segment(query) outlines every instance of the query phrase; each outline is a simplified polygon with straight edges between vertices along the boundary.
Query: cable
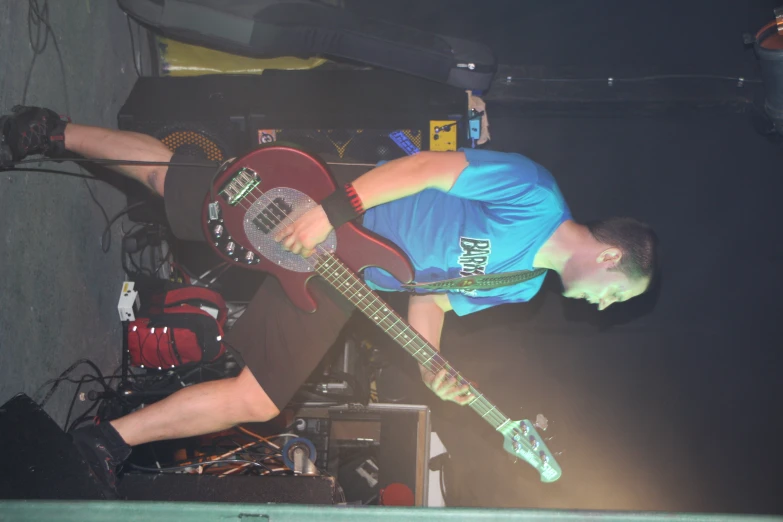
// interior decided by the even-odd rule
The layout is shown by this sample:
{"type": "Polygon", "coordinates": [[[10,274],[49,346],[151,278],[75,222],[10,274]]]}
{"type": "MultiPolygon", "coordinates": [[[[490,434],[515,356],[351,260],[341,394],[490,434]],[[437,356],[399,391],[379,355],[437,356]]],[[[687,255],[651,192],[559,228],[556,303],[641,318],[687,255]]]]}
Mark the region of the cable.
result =
{"type": "Polygon", "coordinates": [[[127,257],[133,267],[137,271],[134,275],[127,267],[123,262],[123,269],[127,276],[131,278],[139,274],[144,274],[145,270],[137,264],[137,263],[134,259],[131,254],[124,253],[123,257],[127,257]]]}
{"type": "MultiPolygon", "coordinates": [[[[55,34],[49,22],[49,7],[48,0],[44,0],[41,7],[37,0],[28,0],[28,38],[33,54],[24,85],[21,105],[25,105],[31,77],[38,57],[45,51],[50,35],[55,48],[61,71],[62,87],[65,103],[66,113],[71,114],[70,100],[68,95],[67,78],[63,57],[55,34]],[[42,25],[45,29],[43,31],[43,42],[41,38],[42,25]],[[33,35],[33,27],[35,27],[35,39],[33,35]]],[[[81,177],[92,199],[99,208],[108,224],[108,216],[106,210],[97,198],[92,188],[89,184],[87,176],[77,176],[81,177]]],[[[111,241],[109,236],[108,247],[104,248],[104,236],[101,236],[101,246],[105,254],[110,247],[111,241]]]]}
{"type": "MultiPolygon", "coordinates": [[[[40,159],[30,159],[12,163],[7,167],[0,168],[0,171],[11,170],[18,172],[32,172],[58,174],[82,178],[93,201],[97,204],[103,215],[106,223],[104,230],[100,238],[101,250],[107,254],[111,247],[111,226],[118,218],[133,209],[146,203],[141,201],[127,207],[110,219],[105,209],[98,200],[88,182],[93,177],[56,169],[45,169],[39,168],[35,169],[17,168],[22,164],[41,163],[40,159]]],[[[47,158],[47,161],[61,162],[69,161],[76,163],[89,163],[103,165],[132,165],[155,166],[183,166],[199,168],[215,168],[217,165],[206,165],[202,163],[178,162],[150,162],[144,161],[74,158],[47,158]]],[[[157,273],[165,264],[167,258],[164,258],[156,270],[151,275],[157,273]]],[[[132,263],[140,272],[144,273],[136,264],[134,260],[129,256],[132,263]]],[[[221,273],[207,285],[214,283],[223,272],[221,273]]],[[[123,268],[128,272],[123,262],[123,268]]],[[[219,169],[213,178],[217,176],[219,169]]]]}
{"type": "Polygon", "coordinates": [[[215,283],[216,280],[220,277],[232,266],[227,262],[222,262],[217,265],[209,269],[199,276],[197,277],[187,274],[191,279],[202,284],[204,287],[208,287],[215,283]],[[211,281],[207,282],[204,281],[204,278],[211,274],[214,270],[215,271],[219,269],[222,269],[211,281]]]}
{"type": "MultiPolygon", "coordinates": [[[[87,179],[82,179],[92,199],[99,208],[102,214],[107,225],[106,231],[110,226],[109,218],[106,211],[95,195],[87,179]]],[[[100,241],[102,249],[104,253],[108,252],[111,244],[111,236],[109,235],[108,247],[103,248],[104,240],[104,236],[102,236],[100,241]]]]}
{"type": "MultiPolygon", "coordinates": [[[[70,403],[66,418],[63,425],[63,430],[67,432],[74,426],[75,422],[69,425],[69,423],[76,401],[83,385],[87,383],[97,382],[101,385],[106,393],[113,391],[107,383],[114,379],[121,378],[121,376],[113,375],[108,378],[104,377],[99,368],[91,361],[87,359],[80,359],[73,364],[56,378],[45,381],[32,396],[36,397],[48,384],[52,385],[45,398],[40,402],[40,406],[43,408],[63,381],[76,383],[77,387],[70,403]],[[97,375],[89,374],[83,375],[78,381],[69,378],[69,375],[81,364],[89,364],[97,375]]],[[[83,418],[96,407],[97,401],[78,419],[79,421],[83,418]]]]}
{"type": "MultiPolygon", "coordinates": [[[[33,52],[33,56],[27,73],[23,90],[22,105],[24,105],[31,77],[38,55],[44,51],[48,42],[49,31],[45,29],[43,37],[43,43],[41,43],[41,17],[35,18],[32,16],[33,10],[33,0],[28,0],[28,38],[33,52]],[[36,29],[35,41],[34,42],[32,31],[34,25],[36,29]]],[[[45,5],[45,10],[48,16],[48,5],[45,5]]]]}
{"type": "Polygon", "coordinates": [[[110,388],[105,382],[105,380],[99,368],[91,361],[87,359],[79,359],[63,372],[62,372],[58,378],[51,379],[40,386],[38,390],[34,393],[34,397],[38,395],[45,386],[51,384],[53,385],[39,405],[43,408],[51,397],[62,381],[66,377],[77,367],[81,364],[87,364],[93,368],[98,375],[98,379],[105,390],[110,390],[110,388]]]}
{"type": "Polygon", "coordinates": [[[38,4],[38,0],[28,0],[28,37],[34,54],[32,59],[23,90],[22,105],[26,104],[25,103],[31,77],[37,58],[45,50],[49,34],[51,34],[61,70],[64,92],[66,111],[70,114],[70,104],[67,89],[65,69],[61,51],[57,42],[56,36],[48,20],[49,14],[49,9],[48,0],[44,0],[42,9],[38,4]],[[41,25],[45,25],[44,39],[41,44],[40,37],[41,25]],[[35,25],[36,33],[36,38],[34,42],[31,30],[35,25]]]}
{"type": "Polygon", "coordinates": [[[201,276],[199,277],[194,276],[191,272],[182,265],[178,265],[178,269],[184,273],[190,280],[190,284],[193,284],[193,281],[199,283],[205,287],[210,287],[208,286],[212,283],[203,281],[203,277],[214,271],[227,264],[226,262],[222,262],[207,271],[201,276]]]}
{"type": "Polygon", "coordinates": [[[128,212],[145,204],[145,201],[140,201],[127,206],[114,215],[111,219],[106,218],[106,226],[101,236],[101,247],[103,252],[106,253],[109,251],[111,243],[110,229],[114,222],[122,216],[128,213],[128,212]],[[109,236],[108,245],[104,249],[104,239],[107,235],[109,236]]]}
{"type": "Polygon", "coordinates": [[[444,501],[444,505],[447,506],[450,504],[447,501],[446,491],[445,484],[445,459],[441,466],[439,478],[439,482],[441,495],[444,501]]]}
{"type": "Polygon", "coordinates": [[[78,396],[82,386],[85,382],[87,375],[85,375],[80,380],[77,386],[75,391],[67,413],[66,418],[63,425],[63,430],[67,432],[70,418],[78,396]]]}
{"type": "Polygon", "coordinates": [[[166,263],[170,263],[174,260],[173,252],[168,241],[162,241],[160,247],[161,245],[161,254],[163,251],[163,245],[165,245],[167,249],[160,262],[153,272],[153,276],[156,276],[166,263]]]}
{"type": "Polygon", "coordinates": [[[274,449],[279,451],[281,448],[277,445],[272,442],[269,438],[261,436],[247,429],[242,426],[237,426],[234,428],[248,435],[249,435],[267,443],[274,449]]]}
{"type": "MultiPolygon", "coordinates": [[[[92,374],[85,374],[82,378],[89,378],[84,382],[99,382],[100,378],[92,374]]],[[[108,382],[113,381],[111,380],[121,379],[123,375],[117,374],[118,375],[104,376],[104,380],[108,382]]],[[[77,384],[82,381],[79,379],[74,379],[67,377],[61,380],[72,383],[77,384]]],[[[135,374],[129,374],[136,378],[141,376],[135,374]]]]}
{"type": "Polygon", "coordinates": [[[62,170],[38,168],[34,169],[24,168],[16,168],[4,169],[0,167],[0,172],[22,172],[45,173],[63,175],[80,178],[87,179],[94,179],[94,177],[89,175],[75,173],[62,170]]]}
{"type": "Polygon", "coordinates": [[[226,460],[217,460],[195,463],[179,466],[170,467],[152,468],[140,466],[132,463],[128,463],[129,466],[140,471],[144,471],[161,473],[180,472],[189,468],[194,468],[220,464],[241,464],[254,466],[271,471],[268,467],[258,462],[249,460],[233,459],[228,459],[226,460]]]}
{"type": "Polygon", "coordinates": [[[66,432],[69,433],[73,431],[76,427],[80,425],[80,424],[89,420],[90,414],[97,408],[101,401],[95,401],[85,412],[71,423],[70,426],[67,426],[66,432]]]}
{"type": "Polygon", "coordinates": [[[661,74],[636,77],[631,77],[577,78],[547,78],[525,77],[517,77],[509,76],[505,78],[497,78],[494,82],[501,83],[507,83],[513,81],[554,82],[607,82],[611,80],[613,82],[643,82],[670,79],[714,79],[748,83],[762,83],[762,80],[720,75],[700,74],[661,74]]]}
{"type": "Polygon", "coordinates": [[[46,160],[34,159],[26,159],[11,163],[12,167],[17,165],[33,163],[39,163],[43,161],[50,162],[66,162],[68,161],[76,163],[91,163],[101,165],[127,165],[150,166],[182,166],[213,169],[219,166],[216,162],[212,164],[185,162],[175,162],[128,160],[117,159],[83,158],[74,157],[76,158],[46,158],[46,160]]]}
{"type": "Polygon", "coordinates": [[[136,72],[138,77],[142,76],[141,72],[141,68],[139,64],[137,64],[136,57],[135,41],[131,27],[131,23],[130,16],[126,15],[126,19],[130,37],[132,56],[134,68],[136,72]]]}
{"type": "MultiPolygon", "coordinates": [[[[93,401],[92,405],[71,423],[68,424],[75,402],[76,397],[78,397],[80,390],[82,384],[100,381],[95,375],[83,375],[79,381],[68,379],[64,379],[70,382],[78,383],[79,385],[74,393],[74,397],[69,408],[67,417],[63,425],[63,429],[66,433],[70,433],[80,424],[88,420],[93,411],[102,403],[102,400],[97,399],[93,401]]],[[[115,379],[121,379],[123,375],[113,375],[106,378],[108,382],[115,379]]],[[[121,396],[118,393],[116,396],[120,401],[124,402],[121,396]]],[[[129,373],[135,380],[138,376],[132,373],[129,373]]],[[[104,393],[108,393],[105,389],[104,393]]]]}
{"type": "Polygon", "coordinates": [[[272,439],[289,437],[296,438],[301,436],[301,435],[293,433],[284,433],[273,436],[272,439]]]}
{"type": "Polygon", "coordinates": [[[214,284],[217,280],[219,278],[225,274],[233,265],[226,263],[223,264],[226,266],[223,266],[219,273],[206,284],[208,287],[214,284]]]}

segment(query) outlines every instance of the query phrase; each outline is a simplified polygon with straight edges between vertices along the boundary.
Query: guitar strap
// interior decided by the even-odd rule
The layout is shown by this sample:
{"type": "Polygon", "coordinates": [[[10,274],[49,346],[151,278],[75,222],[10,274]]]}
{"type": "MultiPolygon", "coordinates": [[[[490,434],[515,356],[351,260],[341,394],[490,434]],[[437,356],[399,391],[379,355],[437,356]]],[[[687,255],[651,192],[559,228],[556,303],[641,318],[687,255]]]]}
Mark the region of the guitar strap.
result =
{"type": "Polygon", "coordinates": [[[488,274],[466,277],[461,277],[431,282],[403,284],[403,287],[410,290],[423,289],[431,290],[446,289],[464,289],[468,290],[473,289],[489,289],[512,285],[533,279],[545,273],[547,269],[543,268],[539,268],[534,270],[524,270],[494,274],[488,274]]]}

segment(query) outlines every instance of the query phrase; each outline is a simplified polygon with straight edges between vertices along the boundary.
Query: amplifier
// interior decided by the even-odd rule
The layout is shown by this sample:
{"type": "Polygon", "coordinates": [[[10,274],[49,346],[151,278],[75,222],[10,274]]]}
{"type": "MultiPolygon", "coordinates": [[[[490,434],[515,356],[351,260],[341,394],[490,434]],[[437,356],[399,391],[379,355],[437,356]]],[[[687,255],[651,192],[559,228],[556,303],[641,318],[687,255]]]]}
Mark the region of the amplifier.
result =
{"type": "Polygon", "coordinates": [[[118,115],[118,128],[150,134],[160,139],[172,149],[216,160],[243,154],[260,144],[274,141],[293,142],[328,161],[361,161],[374,163],[403,156],[419,150],[446,150],[468,145],[468,99],[465,90],[391,71],[381,70],[316,70],[301,71],[268,70],[262,75],[217,75],[193,77],[140,77],[118,115]],[[448,139],[432,134],[433,126],[455,130],[448,139]]]}
{"type": "Polygon", "coordinates": [[[347,502],[360,502],[364,504],[379,504],[384,491],[405,489],[410,492],[410,503],[405,505],[426,506],[428,496],[430,425],[430,412],[427,406],[416,405],[372,403],[366,406],[353,404],[349,405],[328,406],[311,403],[302,406],[295,415],[293,431],[311,440],[315,445],[317,456],[317,464],[325,465],[328,473],[336,477],[344,491],[347,502]]]}

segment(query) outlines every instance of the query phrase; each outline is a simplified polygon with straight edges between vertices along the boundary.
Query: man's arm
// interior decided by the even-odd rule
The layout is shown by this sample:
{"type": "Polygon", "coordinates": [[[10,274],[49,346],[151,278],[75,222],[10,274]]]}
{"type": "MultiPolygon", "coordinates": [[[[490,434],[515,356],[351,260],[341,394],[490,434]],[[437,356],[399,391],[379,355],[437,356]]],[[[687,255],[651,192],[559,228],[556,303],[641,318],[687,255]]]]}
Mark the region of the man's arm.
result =
{"type": "MultiPolygon", "coordinates": [[[[405,157],[391,161],[366,173],[355,180],[352,184],[362,203],[365,210],[381,204],[415,194],[429,188],[433,188],[445,191],[450,190],[463,170],[469,165],[463,152],[439,152],[425,151],[412,156],[405,157]]],[[[307,257],[312,254],[313,249],[326,238],[333,228],[324,211],[320,205],[309,210],[292,224],[281,231],[275,238],[287,250],[307,257]]]]}
{"type": "Polygon", "coordinates": [[[394,160],[369,171],[355,180],[352,184],[363,204],[365,210],[381,204],[415,194],[429,188],[434,188],[446,192],[450,190],[460,174],[468,165],[464,152],[440,152],[424,151],[414,155],[394,160]]]}
{"type": "MultiPolygon", "coordinates": [[[[409,300],[408,323],[437,350],[440,351],[440,341],[446,312],[452,309],[446,294],[429,294],[425,295],[412,295],[409,300]]],[[[447,377],[445,370],[435,373],[429,371],[420,365],[420,370],[424,384],[443,400],[449,400],[462,405],[469,403],[473,398],[467,385],[459,385],[455,379],[447,377]]]]}

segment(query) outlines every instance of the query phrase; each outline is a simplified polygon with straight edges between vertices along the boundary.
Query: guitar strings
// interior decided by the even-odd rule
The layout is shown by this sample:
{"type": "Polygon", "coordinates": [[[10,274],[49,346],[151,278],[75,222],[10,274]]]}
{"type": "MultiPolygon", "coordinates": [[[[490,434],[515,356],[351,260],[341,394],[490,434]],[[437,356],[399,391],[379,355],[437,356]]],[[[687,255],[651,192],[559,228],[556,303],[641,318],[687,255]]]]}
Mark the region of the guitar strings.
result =
{"type": "MultiPolygon", "coordinates": [[[[416,353],[428,348],[436,354],[425,361],[421,361],[414,355],[415,359],[423,364],[427,364],[430,368],[435,368],[435,373],[445,368],[449,374],[463,382],[467,382],[470,392],[476,396],[469,404],[475,411],[481,402],[486,410],[481,416],[484,420],[495,419],[493,426],[498,430],[511,419],[504,414],[475,387],[455,370],[447,360],[424,339],[418,334],[395,312],[383,303],[384,307],[390,310],[383,320],[392,314],[398,320],[389,328],[383,330],[395,340],[407,330],[415,334],[411,342],[418,338],[425,344],[416,353]],[[396,336],[391,333],[392,329],[397,328],[400,322],[406,325],[396,336]],[[431,364],[436,358],[443,362],[431,364]]],[[[353,280],[349,286],[350,291],[357,282],[360,288],[353,296],[358,295],[361,290],[366,288],[372,297],[372,301],[361,310],[365,313],[369,307],[383,301],[355,274],[342,262],[319,244],[315,247],[311,256],[316,259],[315,265],[310,264],[315,271],[327,261],[337,264],[338,270],[342,268],[343,274],[338,274],[332,269],[335,279],[346,276],[353,280]]],[[[293,224],[295,220],[291,218],[262,190],[260,186],[256,186],[247,194],[255,196],[257,190],[259,194],[253,202],[243,199],[238,203],[246,212],[258,201],[263,198],[265,204],[268,200],[270,206],[279,211],[283,218],[280,224],[293,224]]],[[[352,303],[359,308],[359,303],[352,303]]],[[[363,301],[367,299],[360,296],[363,301]]]]}

